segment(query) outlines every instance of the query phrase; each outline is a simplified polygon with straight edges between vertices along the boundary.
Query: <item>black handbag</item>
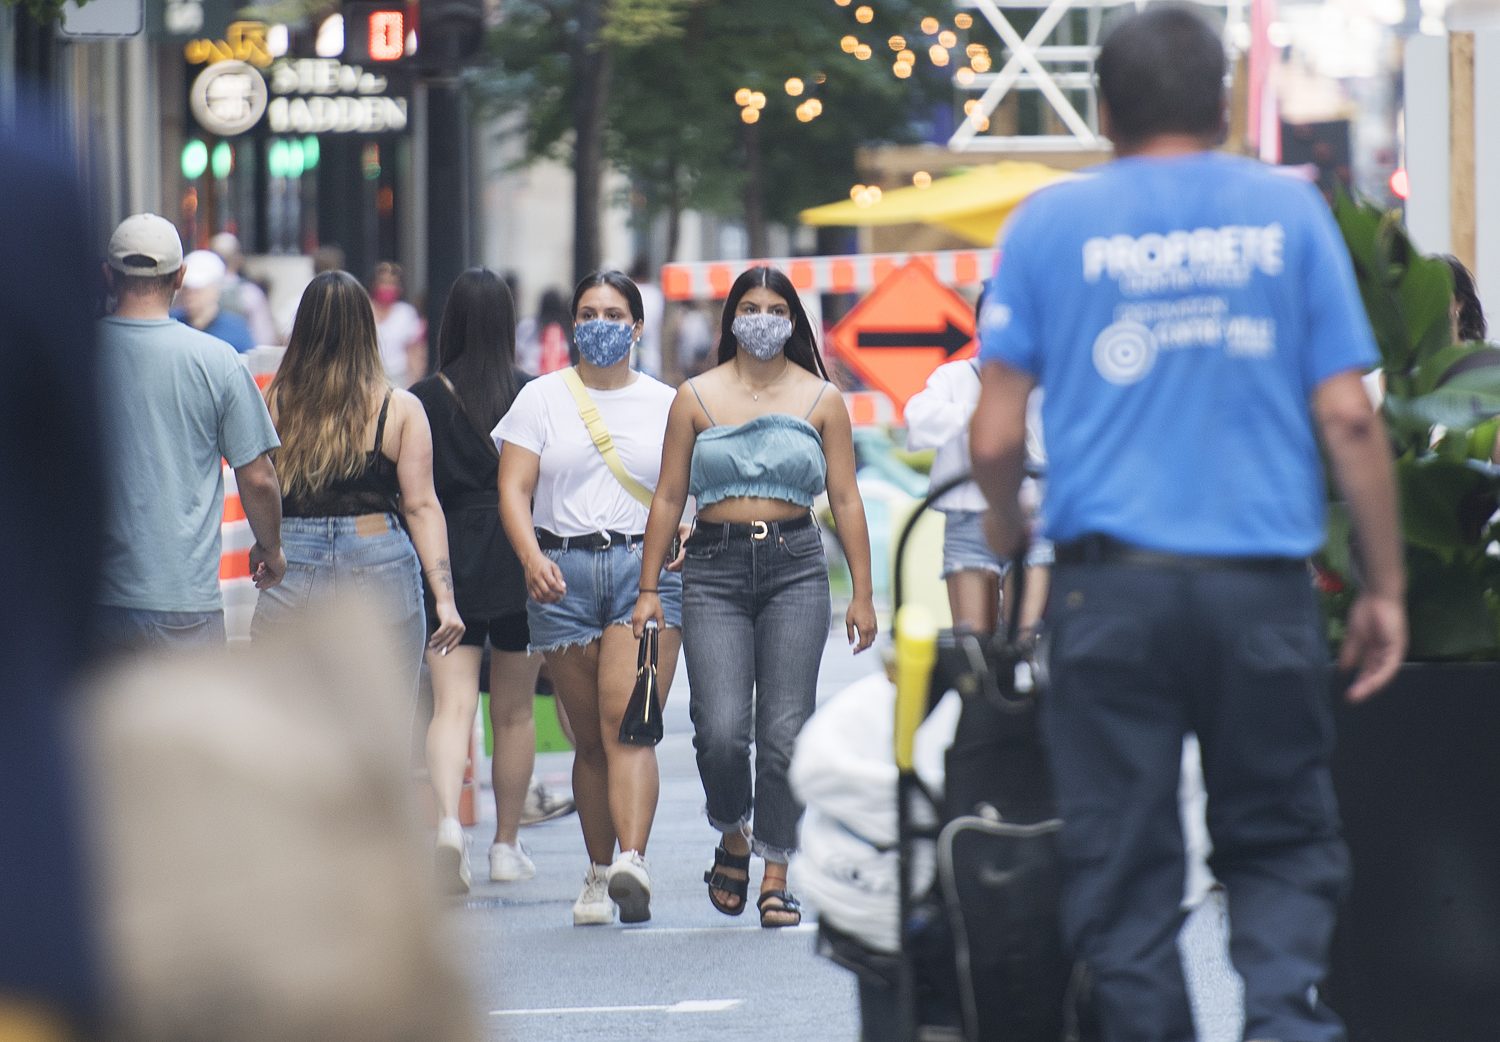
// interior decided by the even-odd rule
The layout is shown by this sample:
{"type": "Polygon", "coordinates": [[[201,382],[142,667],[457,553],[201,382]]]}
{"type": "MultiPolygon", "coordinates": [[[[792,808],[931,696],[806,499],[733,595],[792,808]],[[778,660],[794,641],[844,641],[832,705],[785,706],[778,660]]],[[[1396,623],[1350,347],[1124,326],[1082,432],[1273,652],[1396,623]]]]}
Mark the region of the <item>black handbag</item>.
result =
{"type": "Polygon", "coordinates": [[[664,733],[660,692],[658,680],[658,628],[650,623],[640,639],[635,684],[620,726],[619,739],[624,745],[653,746],[660,742],[664,733]]]}

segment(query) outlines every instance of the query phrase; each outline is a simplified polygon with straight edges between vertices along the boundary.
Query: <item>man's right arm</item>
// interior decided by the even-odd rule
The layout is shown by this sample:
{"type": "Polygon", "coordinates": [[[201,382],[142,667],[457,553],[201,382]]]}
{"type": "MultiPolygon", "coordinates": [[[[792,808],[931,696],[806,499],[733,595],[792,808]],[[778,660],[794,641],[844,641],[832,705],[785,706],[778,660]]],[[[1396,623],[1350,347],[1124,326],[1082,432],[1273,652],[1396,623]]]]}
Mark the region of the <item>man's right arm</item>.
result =
{"type": "Polygon", "coordinates": [[[1314,412],[1336,481],[1351,514],[1362,568],[1361,591],[1351,609],[1339,661],[1341,668],[1358,670],[1346,696],[1354,703],[1368,698],[1390,681],[1402,662],[1406,650],[1405,577],[1394,472],[1383,422],[1371,406],[1359,373],[1351,369],[1324,380],[1314,394],[1314,412]]]}
{"type": "Polygon", "coordinates": [[[256,541],[250,552],[252,576],[258,589],[266,589],[278,584],[286,572],[286,562],[281,546],[280,532],[282,515],[279,479],[268,454],[262,453],[250,462],[235,469],[236,484],[246,517],[256,541]]]}

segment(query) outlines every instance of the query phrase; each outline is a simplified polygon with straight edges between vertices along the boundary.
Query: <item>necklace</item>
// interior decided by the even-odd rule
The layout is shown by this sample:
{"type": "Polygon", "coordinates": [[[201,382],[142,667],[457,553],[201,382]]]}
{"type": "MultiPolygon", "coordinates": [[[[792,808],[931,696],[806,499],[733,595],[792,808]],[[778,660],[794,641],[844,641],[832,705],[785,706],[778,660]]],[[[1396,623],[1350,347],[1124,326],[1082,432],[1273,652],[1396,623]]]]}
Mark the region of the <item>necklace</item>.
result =
{"type": "Polygon", "coordinates": [[[753,401],[759,402],[761,395],[773,388],[785,377],[789,363],[783,362],[782,370],[774,379],[762,386],[757,390],[747,381],[736,366],[736,377],[753,401]]]}

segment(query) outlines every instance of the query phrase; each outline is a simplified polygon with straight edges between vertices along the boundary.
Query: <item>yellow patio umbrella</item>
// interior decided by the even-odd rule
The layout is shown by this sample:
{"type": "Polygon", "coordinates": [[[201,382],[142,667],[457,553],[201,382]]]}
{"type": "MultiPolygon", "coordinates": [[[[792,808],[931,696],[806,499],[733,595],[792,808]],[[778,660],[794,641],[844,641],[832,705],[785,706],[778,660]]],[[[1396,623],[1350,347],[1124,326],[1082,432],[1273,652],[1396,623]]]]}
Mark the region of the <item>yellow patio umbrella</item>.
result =
{"type": "Polygon", "coordinates": [[[1039,187],[1076,175],[1035,162],[1004,161],[971,168],[956,174],[934,179],[926,189],[914,186],[885,191],[875,202],[853,199],[806,209],[799,214],[802,223],[814,226],[880,226],[919,223],[940,226],[979,246],[993,246],[1002,223],[1022,200],[1039,187]]]}

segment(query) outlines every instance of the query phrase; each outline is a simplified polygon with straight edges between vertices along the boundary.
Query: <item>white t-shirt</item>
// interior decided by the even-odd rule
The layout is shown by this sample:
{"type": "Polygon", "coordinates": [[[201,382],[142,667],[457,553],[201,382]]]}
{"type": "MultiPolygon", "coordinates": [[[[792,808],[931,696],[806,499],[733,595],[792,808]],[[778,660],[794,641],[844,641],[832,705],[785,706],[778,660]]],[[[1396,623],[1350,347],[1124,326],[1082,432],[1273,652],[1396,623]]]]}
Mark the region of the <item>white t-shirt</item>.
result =
{"type": "MultiPolygon", "coordinates": [[[[540,376],[525,385],[491,435],[503,455],[507,443],[538,454],[540,465],[532,512],[535,526],[565,537],[604,531],[638,534],[644,532],[648,511],[621,486],[595,447],[563,377],[564,370],[540,376]]],[[[651,490],[658,482],[667,419],[676,391],[644,373],[636,373],[634,382],[619,390],[588,389],[628,473],[651,490]]]]}
{"type": "Polygon", "coordinates": [[[396,386],[405,388],[410,381],[408,371],[410,364],[407,347],[418,338],[422,330],[421,316],[414,306],[405,301],[396,301],[390,307],[384,319],[376,322],[377,341],[383,365],[387,375],[396,386]]]}

